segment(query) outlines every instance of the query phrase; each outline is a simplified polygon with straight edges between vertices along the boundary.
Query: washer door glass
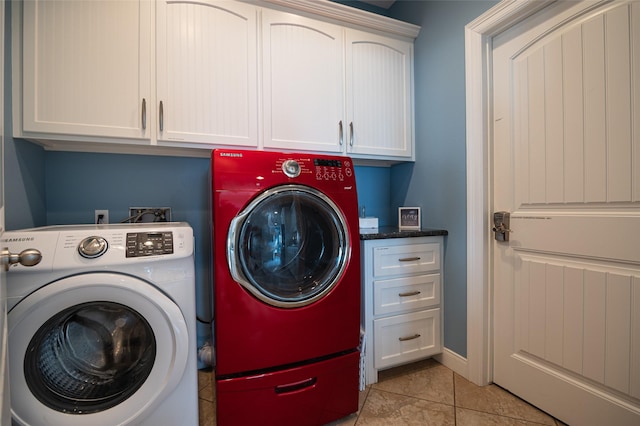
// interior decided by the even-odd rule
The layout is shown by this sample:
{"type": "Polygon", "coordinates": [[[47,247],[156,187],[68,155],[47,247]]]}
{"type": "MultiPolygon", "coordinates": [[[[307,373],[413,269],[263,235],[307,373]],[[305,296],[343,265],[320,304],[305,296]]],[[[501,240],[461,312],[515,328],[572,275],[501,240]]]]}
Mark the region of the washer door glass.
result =
{"type": "Polygon", "coordinates": [[[63,412],[80,412],[85,414],[105,410],[117,405],[139,389],[151,372],[156,354],[156,341],[149,323],[137,312],[123,305],[110,302],[91,302],[70,307],[59,313],[41,326],[29,343],[24,362],[24,372],[27,385],[36,398],[52,409],[63,412]]]}
{"type": "Polygon", "coordinates": [[[130,275],[110,272],[89,272],[62,278],[42,286],[23,298],[8,312],[11,398],[11,413],[16,424],[81,426],[92,425],[139,424],[172,394],[186,371],[191,342],[186,320],[179,306],[161,290],[148,282],[130,275]]]}
{"type": "Polygon", "coordinates": [[[345,219],[341,211],[326,195],[315,189],[300,185],[283,185],[265,191],[250,203],[231,223],[227,247],[227,257],[231,273],[235,280],[264,302],[274,306],[291,308],[307,305],[318,300],[328,293],[339,280],[344,272],[350,256],[350,246],[349,235],[345,219]]]}

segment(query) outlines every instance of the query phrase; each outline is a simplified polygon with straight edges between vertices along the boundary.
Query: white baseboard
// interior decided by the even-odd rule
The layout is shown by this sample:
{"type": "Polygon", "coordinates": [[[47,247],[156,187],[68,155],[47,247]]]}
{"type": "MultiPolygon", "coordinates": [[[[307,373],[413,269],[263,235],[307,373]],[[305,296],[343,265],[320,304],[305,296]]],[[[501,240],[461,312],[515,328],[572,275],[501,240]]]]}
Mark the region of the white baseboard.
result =
{"type": "Polygon", "coordinates": [[[467,359],[452,351],[446,348],[444,348],[442,353],[435,356],[434,357],[438,362],[452,370],[456,373],[462,376],[466,379],[468,379],[468,372],[467,359]]]}

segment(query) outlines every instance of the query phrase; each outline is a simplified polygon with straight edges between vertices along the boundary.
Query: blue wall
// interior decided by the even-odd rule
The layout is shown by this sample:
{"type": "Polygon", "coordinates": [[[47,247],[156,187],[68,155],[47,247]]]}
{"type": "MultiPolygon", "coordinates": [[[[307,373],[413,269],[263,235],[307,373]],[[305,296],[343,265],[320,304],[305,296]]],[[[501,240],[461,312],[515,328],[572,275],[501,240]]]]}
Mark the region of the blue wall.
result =
{"type": "Polygon", "coordinates": [[[466,358],[467,350],[466,222],[467,218],[466,197],[466,164],[464,26],[498,2],[487,1],[397,1],[390,10],[390,16],[422,27],[414,46],[416,157],[416,164],[403,164],[392,168],[391,179],[392,195],[391,204],[421,206],[424,226],[447,229],[449,233],[445,244],[444,267],[444,346],[466,358]]]}
{"type": "Polygon", "coordinates": [[[172,207],[172,221],[186,221],[192,226],[196,240],[195,257],[199,318],[210,320],[209,307],[210,293],[209,279],[210,275],[209,260],[211,249],[209,231],[209,164],[208,159],[153,156],[62,152],[45,152],[46,225],[93,223],[95,209],[108,209],[110,222],[117,223],[127,219],[129,207],[141,206],[156,207],[172,207]]]}
{"type": "Polygon", "coordinates": [[[22,141],[12,141],[12,98],[11,75],[11,10],[12,2],[5,2],[5,21],[1,27],[5,31],[4,60],[5,67],[4,78],[4,157],[5,225],[7,229],[16,229],[34,226],[36,224],[44,224],[46,220],[46,210],[44,194],[44,181],[45,177],[44,156],[42,149],[28,142],[22,141]]]}
{"type": "MultiPolygon", "coordinates": [[[[190,222],[196,238],[196,250],[195,254],[198,316],[201,320],[198,329],[200,343],[208,338],[210,332],[204,321],[210,320],[210,263],[211,249],[209,233],[209,159],[157,156],[62,152],[45,151],[40,147],[26,141],[8,138],[6,142],[6,228],[10,230],[49,225],[92,223],[95,209],[108,209],[111,224],[127,219],[129,206],[167,206],[172,208],[172,220],[190,222]]],[[[367,215],[379,215],[381,224],[385,224],[390,213],[389,202],[389,168],[355,166],[360,205],[366,206],[367,215]]]]}
{"type": "MultiPolygon", "coordinates": [[[[422,26],[415,48],[416,162],[387,168],[357,166],[356,174],[360,206],[365,206],[367,215],[379,216],[381,225],[396,225],[398,205],[422,206],[424,227],[444,228],[449,231],[444,254],[445,347],[466,357],[466,211],[464,53],[464,26],[496,3],[484,1],[397,1],[389,11],[374,11],[422,26]]],[[[203,319],[207,318],[210,247],[208,237],[208,161],[204,159],[129,155],[49,152],[29,142],[11,139],[10,75],[7,71],[5,82],[5,198],[7,230],[54,224],[91,223],[95,209],[109,209],[111,222],[126,218],[128,206],[171,206],[174,220],[188,221],[193,227],[197,239],[196,258],[199,314],[203,319]]],[[[11,2],[7,2],[7,31],[9,31],[11,2]]],[[[10,69],[9,50],[7,45],[6,66],[10,69]]]]}

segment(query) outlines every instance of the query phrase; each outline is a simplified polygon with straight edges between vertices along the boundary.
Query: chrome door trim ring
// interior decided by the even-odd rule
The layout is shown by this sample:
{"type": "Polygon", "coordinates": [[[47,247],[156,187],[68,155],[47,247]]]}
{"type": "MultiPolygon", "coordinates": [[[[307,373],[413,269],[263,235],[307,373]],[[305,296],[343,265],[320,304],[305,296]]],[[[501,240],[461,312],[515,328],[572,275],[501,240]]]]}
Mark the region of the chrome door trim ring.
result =
{"type": "Polygon", "coordinates": [[[305,306],[313,303],[325,296],[340,281],[344,274],[351,255],[351,242],[347,222],[341,210],[330,198],[320,191],[314,188],[297,184],[284,184],[266,190],[254,199],[236,216],[231,220],[227,238],[226,251],[228,268],[233,279],[260,300],[272,306],[283,308],[295,308],[305,306]],[[337,229],[342,237],[341,254],[337,273],[330,284],[318,293],[306,299],[290,302],[275,299],[267,296],[253,285],[246,277],[239,266],[238,252],[236,245],[241,229],[246,219],[256,207],[268,198],[287,192],[303,192],[316,197],[329,206],[333,214],[338,220],[341,229],[337,229]]]}

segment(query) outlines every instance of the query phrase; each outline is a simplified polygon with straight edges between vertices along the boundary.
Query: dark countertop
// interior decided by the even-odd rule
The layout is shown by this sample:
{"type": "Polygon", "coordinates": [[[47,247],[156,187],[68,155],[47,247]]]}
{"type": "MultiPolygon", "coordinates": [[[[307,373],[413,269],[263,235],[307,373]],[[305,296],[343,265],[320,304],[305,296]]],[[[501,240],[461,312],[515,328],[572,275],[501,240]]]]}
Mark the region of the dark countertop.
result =
{"type": "Polygon", "coordinates": [[[449,231],[441,229],[423,228],[419,230],[401,230],[394,226],[383,226],[376,229],[360,229],[360,240],[390,239],[391,238],[421,237],[428,236],[447,236],[449,231]]]}

